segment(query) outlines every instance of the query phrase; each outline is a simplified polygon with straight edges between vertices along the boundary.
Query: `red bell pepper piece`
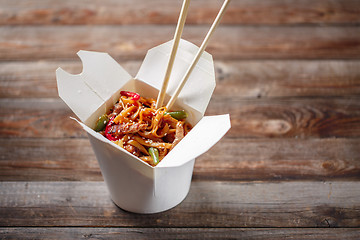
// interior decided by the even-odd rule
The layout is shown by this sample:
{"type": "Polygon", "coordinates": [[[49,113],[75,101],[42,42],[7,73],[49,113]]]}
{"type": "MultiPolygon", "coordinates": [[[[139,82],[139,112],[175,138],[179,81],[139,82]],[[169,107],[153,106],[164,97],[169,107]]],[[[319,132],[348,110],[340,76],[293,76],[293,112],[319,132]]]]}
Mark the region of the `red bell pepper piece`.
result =
{"type": "Polygon", "coordinates": [[[105,128],[105,137],[108,139],[112,141],[116,141],[120,139],[120,137],[118,136],[114,136],[111,134],[109,132],[111,125],[113,125],[115,116],[111,118],[105,128]]]}
{"type": "Polygon", "coordinates": [[[140,99],[140,95],[138,93],[127,91],[122,91],[121,90],[120,95],[128,97],[132,97],[132,101],[133,100],[135,101],[140,99]]]}

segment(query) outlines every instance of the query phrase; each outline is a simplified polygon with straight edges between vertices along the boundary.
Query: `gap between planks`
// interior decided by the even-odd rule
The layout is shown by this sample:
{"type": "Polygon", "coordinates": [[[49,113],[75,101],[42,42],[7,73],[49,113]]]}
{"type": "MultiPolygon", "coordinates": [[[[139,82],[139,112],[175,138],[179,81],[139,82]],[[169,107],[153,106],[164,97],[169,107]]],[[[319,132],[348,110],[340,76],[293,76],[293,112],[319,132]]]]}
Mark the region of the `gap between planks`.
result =
{"type": "Polygon", "coordinates": [[[337,239],[358,240],[360,228],[205,228],[190,228],[186,227],[182,228],[145,228],[106,227],[104,228],[95,227],[91,228],[81,227],[23,227],[0,227],[0,235],[6,239],[67,239],[85,239],[89,238],[96,239],[182,239],[257,239],[295,239],[304,239],[308,240],[310,235],[312,239],[328,239],[326,240],[337,239]]]}

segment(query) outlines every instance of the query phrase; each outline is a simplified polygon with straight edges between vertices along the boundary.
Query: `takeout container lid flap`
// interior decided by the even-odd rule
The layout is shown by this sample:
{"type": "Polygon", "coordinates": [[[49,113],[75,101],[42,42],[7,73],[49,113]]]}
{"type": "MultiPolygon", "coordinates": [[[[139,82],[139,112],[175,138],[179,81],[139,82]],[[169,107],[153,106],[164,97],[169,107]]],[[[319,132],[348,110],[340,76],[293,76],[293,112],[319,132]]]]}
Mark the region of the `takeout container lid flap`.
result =
{"type": "MultiPolygon", "coordinates": [[[[216,84],[214,65],[212,57],[209,53],[205,52],[204,51],[179,95],[178,100],[198,111],[203,115],[207,107],[210,100],[216,84]]],[[[135,78],[145,82],[151,85],[157,89],[161,89],[163,81],[166,71],[173,43],[173,39],[149,50],[135,78]]],[[[199,49],[197,46],[192,43],[185,40],[181,39],[179,45],[171,73],[168,85],[166,92],[168,96],[172,96],[193,60],[194,57],[199,49]]]]}
{"type": "MultiPolygon", "coordinates": [[[[87,121],[99,107],[107,101],[129,81],[133,77],[111,57],[106,53],[87,51],[81,50],[77,53],[83,64],[83,70],[80,74],[74,75],[67,72],[60,68],[56,70],[57,83],[59,95],[64,101],[80,119],[83,122],[88,123],[87,121]]],[[[178,97],[178,101],[193,108],[198,111],[203,115],[211,98],[215,85],[215,78],[214,67],[212,57],[209,53],[204,52],[178,97]]],[[[141,66],[136,78],[160,90],[165,75],[167,64],[170,56],[172,40],[149,50],[141,66]]],[[[197,51],[198,47],[188,41],[181,39],[179,45],[168,87],[167,93],[169,97],[175,90],[186,71],[197,51]]]]}
{"type": "Polygon", "coordinates": [[[83,66],[83,70],[80,74],[74,75],[67,72],[60,68],[56,69],[56,74],[58,90],[59,95],[63,100],[80,119],[81,121],[86,122],[97,109],[105,102],[129,80],[133,77],[124,69],[111,57],[106,53],[80,50],[77,54],[81,59],[83,66]]]}
{"type": "Polygon", "coordinates": [[[222,138],[231,127],[230,118],[229,113],[224,115],[208,116],[203,117],[191,131],[175,146],[157,166],[158,168],[165,167],[174,167],[179,166],[199,156],[207,151],[222,138]],[[166,161],[166,159],[171,159],[171,161],[166,161]]]}

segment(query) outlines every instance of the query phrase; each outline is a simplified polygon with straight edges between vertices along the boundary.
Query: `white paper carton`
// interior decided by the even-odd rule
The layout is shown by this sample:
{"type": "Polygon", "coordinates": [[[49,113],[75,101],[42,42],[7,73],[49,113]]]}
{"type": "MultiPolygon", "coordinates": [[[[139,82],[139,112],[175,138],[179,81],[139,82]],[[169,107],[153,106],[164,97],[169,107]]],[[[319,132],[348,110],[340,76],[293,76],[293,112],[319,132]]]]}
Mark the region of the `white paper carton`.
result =
{"type": "MultiPolygon", "coordinates": [[[[69,74],[60,68],[56,70],[56,75],[59,95],[80,119],[79,123],[87,133],[99,163],[101,171],[113,201],[120,207],[128,211],[139,213],[154,213],[167,210],[179,204],[186,196],[189,191],[195,158],[204,153],[223,137],[230,128],[230,122],[229,115],[209,116],[203,117],[215,86],[214,64],[211,55],[205,52],[202,56],[178,98],[173,109],[183,109],[189,113],[188,120],[194,127],[155,168],[147,164],[93,130],[98,117],[107,112],[119,98],[120,90],[134,91],[145,97],[156,98],[164,77],[172,44],[172,40],[149,50],[136,77],[132,78],[117,62],[106,53],[79,51],[78,54],[83,64],[83,72],[77,75],[69,74]]],[[[167,92],[167,99],[171,96],[197,51],[198,47],[187,41],[181,40],[173,68],[167,92]]]]}

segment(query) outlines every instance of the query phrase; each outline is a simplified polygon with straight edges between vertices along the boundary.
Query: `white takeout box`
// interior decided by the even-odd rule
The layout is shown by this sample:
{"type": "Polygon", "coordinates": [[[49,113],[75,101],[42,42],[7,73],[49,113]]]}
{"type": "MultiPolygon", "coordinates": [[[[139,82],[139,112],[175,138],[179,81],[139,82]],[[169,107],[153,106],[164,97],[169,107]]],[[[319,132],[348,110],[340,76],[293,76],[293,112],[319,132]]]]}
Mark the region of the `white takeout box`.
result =
{"type": "MultiPolygon", "coordinates": [[[[135,79],[130,76],[117,62],[106,53],[85,51],[79,50],[78,54],[83,64],[83,72],[77,75],[70,74],[60,68],[56,70],[56,75],[59,95],[64,101],[80,119],[79,123],[87,133],[99,163],[101,171],[113,201],[121,208],[130,212],[143,213],[154,213],[167,210],[179,204],[186,196],[189,191],[195,158],[204,153],[223,137],[230,128],[230,122],[229,115],[203,116],[215,87],[215,77],[213,60],[211,55],[205,52],[194,69],[172,110],[183,109],[189,114],[188,120],[194,127],[162,161],[155,168],[149,165],[93,130],[98,117],[107,112],[119,98],[120,90],[134,91],[145,97],[156,98],[164,77],[172,45],[172,40],[149,50],[135,79]]],[[[177,85],[186,71],[198,49],[195,45],[182,39],[179,45],[168,88],[166,102],[175,90],[177,85]]]]}

